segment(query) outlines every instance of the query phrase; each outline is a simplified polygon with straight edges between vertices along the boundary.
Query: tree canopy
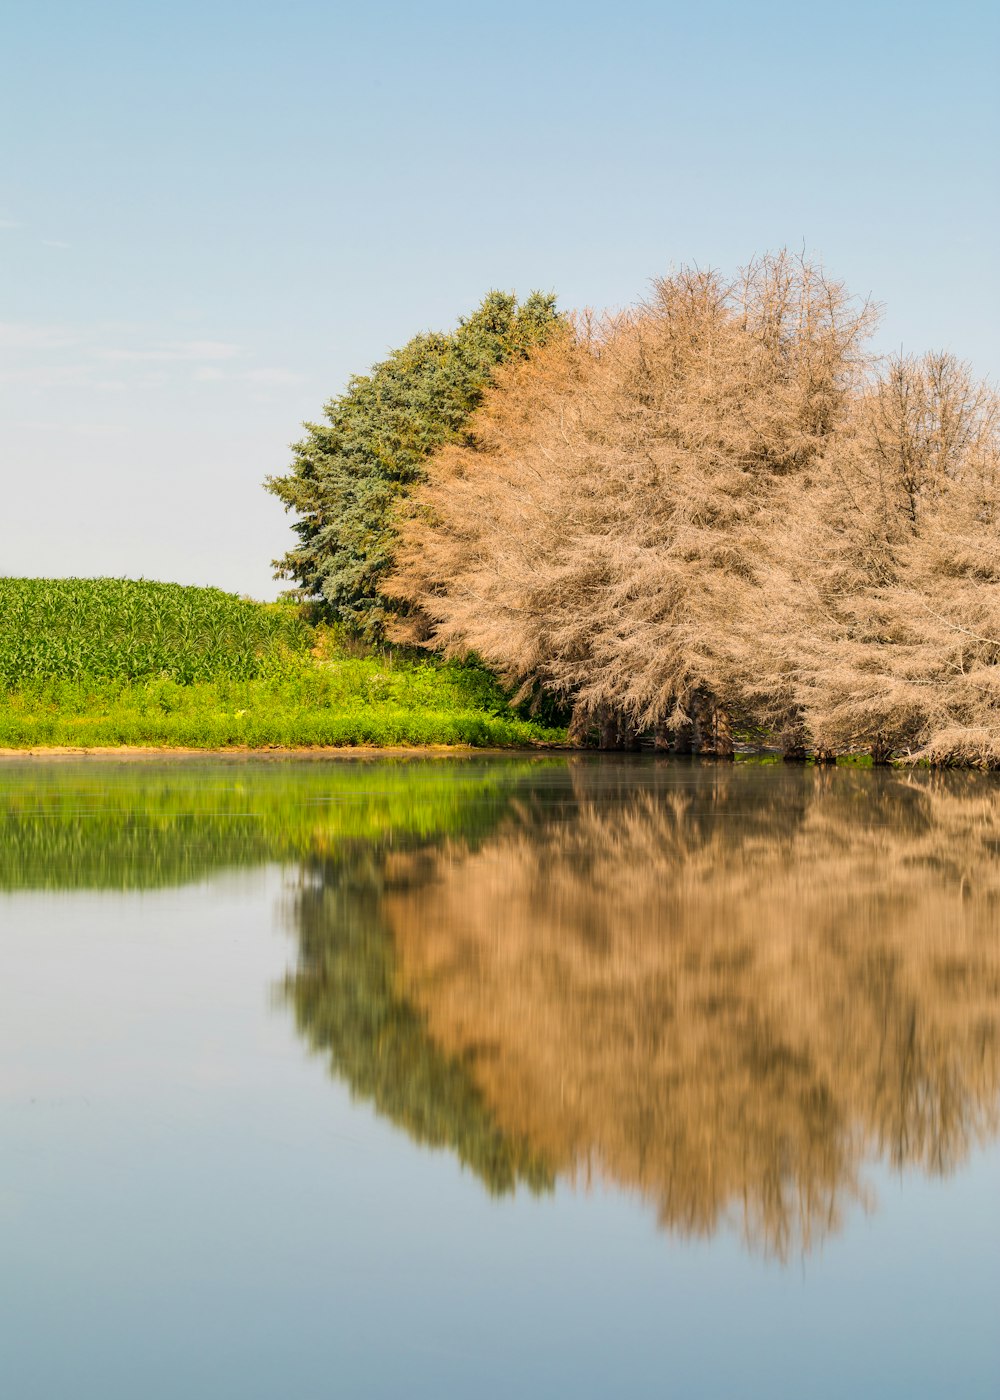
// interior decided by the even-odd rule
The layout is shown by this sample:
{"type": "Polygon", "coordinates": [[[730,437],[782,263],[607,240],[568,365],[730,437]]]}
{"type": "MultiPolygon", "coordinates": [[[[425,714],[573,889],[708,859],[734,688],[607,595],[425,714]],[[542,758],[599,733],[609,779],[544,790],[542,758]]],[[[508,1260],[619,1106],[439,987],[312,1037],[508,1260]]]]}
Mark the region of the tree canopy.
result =
{"type": "Polygon", "coordinates": [[[756,259],[733,278],[688,267],[656,283],[645,305],[599,321],[583,318],[530,359],[501,369],[464,435],[438,449],[414,498],[387,590],[406,600],[414,638],[452,653],[473,651],[526,694],[548,689],[572,706],[574,735],[614,748],[653,734],[657,744],[731,757],[735,732],[772,736],[791,758],[867,750],[878,763],[899,754],[1000,768],[1000,398],[949,354],[882,362],[869,347],[875,312],[806,259],[783,252],[756,259]]]}
{"type": "Polygon", "coordinates": [[[294,446],[290,473],[268,479],[265,486],[299,517],[293,526],[299,542],[275,563],[278,575],[295,581],[299,597],[321,600],[327,614],[370,641],[380,639],[393,606],[382,593],[382,581],[393,564],[397,540],[397,503],[423,475],[426,458],[447,444],[463,441],[467,422],[500,364],[527,357],[560,323],[554,296],[535,292],[520,304],[514,295],[491,290],[478,308],[452,331],[420,333],[366,374],[352,378],[345,392],[326,403],[323,423],[305,423],[306,436],[294,446]]]}

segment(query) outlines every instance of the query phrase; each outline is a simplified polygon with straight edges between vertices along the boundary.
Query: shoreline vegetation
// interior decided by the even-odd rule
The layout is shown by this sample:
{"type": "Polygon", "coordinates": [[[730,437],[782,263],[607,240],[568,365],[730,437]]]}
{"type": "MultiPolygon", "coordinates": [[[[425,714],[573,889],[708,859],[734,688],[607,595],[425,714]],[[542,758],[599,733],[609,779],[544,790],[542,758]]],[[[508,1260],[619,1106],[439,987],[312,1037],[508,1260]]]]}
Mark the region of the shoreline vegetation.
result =
{"type": "MultiPolygon", "coordinates": [[[[306,759],[454,758],[500,754],[543,755],[609,747],[583,743],[567,729],[557,708],[532,718],[530,707],[475,658],[450,658],[386,642],[378,647],[310,616],[309,606],[294,602],[258,603],[215,589],[127,579],[0,579],[0,762],[27,758],[133,760],[164,758],[306,759]]],[[[627,745],[631,751],[763,763],[787,759],[773,733],[736,733],[727,753],[718,753],[711,742],[665,747],[653,735],[627,745]]],[[[836,756],[840,766],[872,766],[872,755],[857,751],[836,756]]]]}
{"type": "MultiPolygon", "coordinates": [[[[606,751],[593,749],[585,750],[568,742],[538,740],[530,743],[493,746],[458,743],[401,744],[380,746],[372,744],[247,746],[235,744],[217,748],[171,745],[40,745],[32,747],[0,747],[0,761],[24,759],[87,759],[117,761],[172,759],[294,760],[338,759],[364,761],[392,760],[477,759],[503,756],[523,759],[565,756],[597,756],[606,751]]],[[[785,763],[781,752],[773,749],[736,751],[731,757],[732,763],[760,766],[785,763]]],[[[830,765],[845,768],[870,769],[876,766],[869,755],[842,755],[830,765]]],[[[652,758],[664,761],[673,756],[649,748],[615,752],[615,759],[652,758]]],[[[911,766],[898,760],[883,766],[902,769],[911,766]]],[[[805,759],[802,766],[818,766],[813,759],[805,759]]],[[[687,756],[693,761],[700,761],[699,756],[687,756]]]]}
{"type": "Polygon", "coordinates": [[[271,745],[261,748],[232,745],[216,749],[207,748],[154,745],[80,746],[54,745],[29,748],[0,747],[0,761],[28,758],[81,758],[131,761],[196,758],[271,759],[277,761],[291,759],[352,759],[357,760],[478,758],[513,754],[522,757],[538,754],[569,752],[566,746],[539,743],[526,747],[489,748],[467,744],[438,744],[383,746],[366,745],[286,746],[271,745]]]}
{"type": "Polygon", "coordinates": [[[302,605],[253,603],[215,589],[116,579],[0,579],[0,752],[59,751],[287,752],[506,749],[565,743],[565,731],[527,717],[509,704],[509,694],[482,665],[424,656],[400,647],[366,648],[322,623],[312,623],[302,605]]]}

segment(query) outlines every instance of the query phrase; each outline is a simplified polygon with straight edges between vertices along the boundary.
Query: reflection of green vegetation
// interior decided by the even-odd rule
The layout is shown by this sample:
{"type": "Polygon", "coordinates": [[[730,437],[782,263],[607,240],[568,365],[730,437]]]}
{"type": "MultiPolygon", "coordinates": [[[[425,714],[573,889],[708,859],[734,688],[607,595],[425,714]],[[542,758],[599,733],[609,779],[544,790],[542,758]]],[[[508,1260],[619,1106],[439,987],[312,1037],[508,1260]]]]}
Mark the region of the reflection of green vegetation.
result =
{"type": "Polygon", "coordinates": [[[53,764],[15,763],[0,765],[0,889],[154,888],[195,881],[217,870],[328,854],[351,842],[389,842],[404,835],[429,840],[495,821],[506,796],[534,765],[527,761],[495,762],[450,759],[281,763],[215,761],[127,764],[72,762],[53,764]]]}
{"type": "Polygon", "coordinates": [[[862,1159],[873,1151],[899,1165],[946,1171],[997,1130],[998,1037],[996,908],[1000,886],[1000,787],[981,776],[916,774],[575,757],[268,762],[235,759],[0,764],[0,889],[141,889],[200,879],[218,870],[279,861],[300,873],[288,896],[299,956],[282,989],[302,1036],[356,1096],[422,1143],[450,1150],[494,1192],[550,1188],[555,1177],[593,1169],[656,1202],[663,1224],[709,1232],[734,1208],[743,1210],[747,1234],[784,1256],[795,1239],[821,1238],[862,1187],[862,1159]]]}
{"type": "Polygon", "coordinates": [[[147,889],[196,881],[224,868],[249,868],[273,860],[302,862],[303,886],[296,896],[296,925],[300,940],[300,964],[287,989],[300,1029],[313,1047],[330,1055],[331,1071],[419,1141],[453,1149],[495,1192],[509,1189],[520,1179],[537,1189],[551,1183],[545,1169],[524,1143],[498,1130],[463,1061],[440,1052],[427,1035],[424,1019],[396,989],[393,941],[379,910],[387,864],[400,849],[432,849],[444,839],[461,837],[465,846],[495,829],[509,809],[511,795],[533,771],[560,761],[450,759],[261,763],[222,760],[139,764],[72,762],[39,765],[20,761],[0,766],[0,890],[147,889]]]}
{"type": "Polygon", "coordinates": [[[463,1060],[442,1052],[428,1035],[424,1018],[398,990],[393,939],[381,916],[381,897],[385,882],[384,861],[376,853],[345,864],[321,861],[296,897],[296,925],[300,940],[300,963],[286,988],[300,1030],[315,1050],[328,1054],[333,1072],[346,1081],[355,1097],[372,1101],[378,1112],[403,1128],[418,1142],[452,1149],[497,1195],[524,1181],[533,1190],[552,1189],[553,1174],[524,1138],[516,1138],[500,1130],[463,1060]]]}

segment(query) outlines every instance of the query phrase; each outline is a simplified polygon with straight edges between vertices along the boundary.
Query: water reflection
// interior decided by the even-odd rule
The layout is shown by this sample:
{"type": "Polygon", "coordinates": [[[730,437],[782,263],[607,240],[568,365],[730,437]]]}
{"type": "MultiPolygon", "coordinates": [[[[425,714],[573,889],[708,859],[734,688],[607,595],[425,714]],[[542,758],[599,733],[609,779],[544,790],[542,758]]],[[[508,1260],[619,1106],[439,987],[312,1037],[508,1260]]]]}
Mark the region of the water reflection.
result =
{"type": "Polygon", "coordinates": [[[278,999],[339,1078],[417,1140],[451,1150],[495,1192],[601,1179],[647,1199],[665,1229],[700,1235],[734,1223],[751,1245],[782,1258],[836,1230],[853,1204],[868,1204],[864,1168],[873,1158],[933,1173],[950,1172],[997,1129],[1000,1098],[1000,785],[990,778],[583,758],[367,765],[11,766],[0,769],[0,888],[139,888],[206,878],[215,870],[279,859],[294,871],[284,913],[298,940],[297,963],[278,999]]]}
{"type": "Polygon", "coordinates": [[[379,854],[366,871],[316,866],[295,904],[303,958],[289,989],[301,1027],[357,1089],[421,1138],[450,1142],[494,1190],[524,1174],[535,1184],[550,1174],[586,1183],[598,1177],[648,1198],[664,1228],[705,1235],[734,1220],[750,1243],[782,1257],[838,1228],[849,1204],[867,1201],[862,1168],[873,1157],[935,1173],[950,1171],[999,1126],[1000,1059],[1000,789],[976,778],[899,777],[868,772],[629,766],[582,761],[519,788],[488,838],[379,854]],[[446,1094],[433,1092],[419,1055],[397,1045],[400,1027],[416,1026],[491,1123],[506,1145],[499,1158],[470,1149],[467,1125],[446,1094]],[[378,961],[377,979],[359,969],[378,961]]]}

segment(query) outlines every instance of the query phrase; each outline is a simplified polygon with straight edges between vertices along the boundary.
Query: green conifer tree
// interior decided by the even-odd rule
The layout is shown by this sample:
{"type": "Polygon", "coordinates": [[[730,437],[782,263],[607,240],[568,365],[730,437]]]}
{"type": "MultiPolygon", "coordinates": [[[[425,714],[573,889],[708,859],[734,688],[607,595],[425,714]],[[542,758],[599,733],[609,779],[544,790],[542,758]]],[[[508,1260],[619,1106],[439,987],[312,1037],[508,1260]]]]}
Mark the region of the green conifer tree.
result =
{"type": "Polygon", "coordinates": [[[292,525],[299,542],[275,563],[277,576],[295,580],[299,597],[321,600],[326,613],[371,642],[382,638],[393,603],[382,596],[379,585],[393,564],[399,501],[423,475],[425,459],[441,446],[460,439],[467,419],[478,404],[497,366],[542,344],[560,321],[553,296],[535,292],[519,305],[514,295],[492,291],[472,315],[461,320],[453,333],[421,333],[366,374],[352,378],[345,392],[325,404],[325,423],[305,423],[306,436],[293,447],[294,459],[288,476],[267,478],[266,487],[300,518],[292,525]]]}

